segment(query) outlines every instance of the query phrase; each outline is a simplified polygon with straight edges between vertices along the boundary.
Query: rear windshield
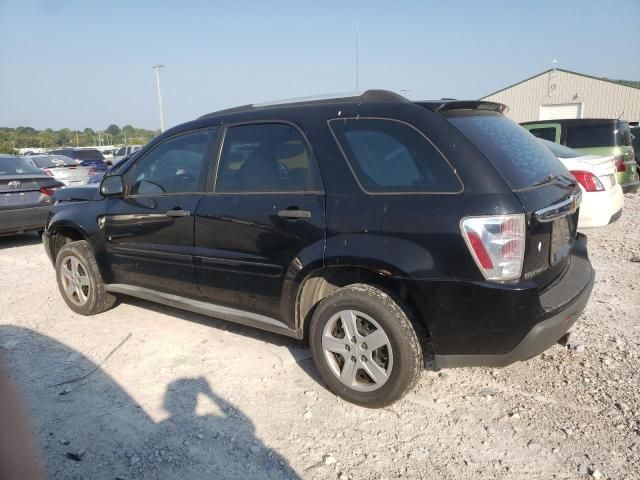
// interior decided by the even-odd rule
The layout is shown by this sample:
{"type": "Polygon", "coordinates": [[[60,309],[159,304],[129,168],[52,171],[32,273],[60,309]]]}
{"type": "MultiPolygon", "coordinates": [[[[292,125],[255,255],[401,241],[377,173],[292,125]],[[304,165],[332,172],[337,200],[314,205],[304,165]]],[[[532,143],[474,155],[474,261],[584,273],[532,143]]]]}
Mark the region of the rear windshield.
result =
{"type": "Polygon", "coordinates": [[[521,190],[554,176],[570,176],[565,168],[549,149],[544,147],[537,138],[530,134],[526,129],[504,116],[495,112],[467,111],[453,111],[446,114],[447,119],[472,141],[479,148],[506,180],[512,190],[521,190]]]}
{"type": "Polygon", "coordinates": [[[72,159],[61,155],[55,155],[57,156],[36,157],[32,157],[33,163],[39,168],[53,168],[65,166],[74,166],[78,164],[72,159]]]}
{"type": "Polygon", "coordinates": [[[575,150],[565,146],[549,141],[539,138],[539,141],[553,153],[556,157],[563,158],[575,158],[580,157],[586,155],[583,153],[575,150]]]}
{"type": "Polygon", "coordinates": [[[358,119],[341,119],[331,120],[329,124],[362,188],[370,193],[455,193],[462,191],[462,184],[451,165],[423,134],[408,124],[394,120],[379,118],[362,118],[358,119]]]}
{"type": "Polygon", "coordinates": [[[26,160],[19,157],[0,157],[0,175],[14,175],[37,174],[42,174],[42,172],[27,162],[26,160]]]}
{"type": "Polygon", "coordinates": [[[95,160],[104,161],[104,158],[100,151],[93,149],[88,149],[86,150],[76,150],[73,155],[75,159],[76,158],[82,160],[95,160]]]}
{"type": "Polygon", "coordinates": [[[610,122],[609,123],[581,125],[566,125],[566,137],[565,144],[572,148],[608,147],[626,145],[630,145],[630,135],[628,122],[610,122]]]}

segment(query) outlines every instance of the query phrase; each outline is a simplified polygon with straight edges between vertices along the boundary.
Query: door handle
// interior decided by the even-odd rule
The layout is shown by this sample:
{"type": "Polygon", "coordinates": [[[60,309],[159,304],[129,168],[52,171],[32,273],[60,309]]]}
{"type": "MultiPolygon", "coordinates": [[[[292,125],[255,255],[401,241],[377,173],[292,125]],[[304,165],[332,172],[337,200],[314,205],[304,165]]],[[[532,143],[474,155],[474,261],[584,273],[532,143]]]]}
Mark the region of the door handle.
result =
{"type": "Polygon", "coordinates": [[[191,212],[187,210],[179,209],[174,209],[166,212],[166,216],[177,218],[182,217],[186,217],[191,215],[191,212]]]}
{"type": "Polygon", "coordinates": [[[282,210],[278,212],[278,216],[283,218],[292,219],[307,219],[311,218],[311,212],[306,210],[294,209],[285,209],[287,210],[282,210]]]}

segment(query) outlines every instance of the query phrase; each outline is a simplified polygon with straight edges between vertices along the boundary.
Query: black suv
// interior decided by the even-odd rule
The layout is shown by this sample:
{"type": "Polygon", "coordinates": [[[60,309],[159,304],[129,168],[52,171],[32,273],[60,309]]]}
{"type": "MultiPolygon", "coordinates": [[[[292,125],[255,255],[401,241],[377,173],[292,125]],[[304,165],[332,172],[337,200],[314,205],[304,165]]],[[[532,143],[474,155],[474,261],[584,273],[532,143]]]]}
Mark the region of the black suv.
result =
{"type": "Polygon", "coordinates": [[[98,188],[68,188],[57,193],[43,241],[55,268],[62,297],[73,311],[89,316],[112,308],[118,295],[129,295],[307,340],[322,377],[332,391],[352,402],[373,408],[385,405],[401,397],[417,380],[428,352],[433,352],[436,367],[500,366],[534,357],[562,338],[586,306],[595,277],[586,252],[586,238],[576,232],[580,187],[553,155],[528,132],[504,116],[505,105],[480,101],[413,102],[388,91],[369,91],[360,96],[280,104],[251,105],[210,114],[167,131],[113,169],[98,188]]]}

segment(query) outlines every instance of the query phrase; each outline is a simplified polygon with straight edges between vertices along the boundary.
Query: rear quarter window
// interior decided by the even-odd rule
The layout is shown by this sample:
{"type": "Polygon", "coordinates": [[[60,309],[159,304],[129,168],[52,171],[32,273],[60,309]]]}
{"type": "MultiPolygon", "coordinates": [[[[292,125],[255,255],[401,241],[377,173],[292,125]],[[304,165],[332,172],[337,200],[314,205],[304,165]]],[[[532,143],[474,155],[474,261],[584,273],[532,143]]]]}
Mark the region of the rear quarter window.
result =
{"type": "Polygon", "coordinates": [[[329,120],[329,125],[357,180],[364,191],[371,193],[458,193],[462,191],[463,185],[453,168],[439,150],[415,127],[397,120],[377,118],[348,119],[329,120]]]}
{"type": "Polygon", "coordinates": [[[455,126],[477,146],[500,173],[512,190],[519,190],[524,189],[553,176],[565,176],[569,177],[569,173],[551,151],[540,143],[538,139],[521,126],[499,113],[475,111],[453,111],[445,114],[449,121],[455,126]]]}

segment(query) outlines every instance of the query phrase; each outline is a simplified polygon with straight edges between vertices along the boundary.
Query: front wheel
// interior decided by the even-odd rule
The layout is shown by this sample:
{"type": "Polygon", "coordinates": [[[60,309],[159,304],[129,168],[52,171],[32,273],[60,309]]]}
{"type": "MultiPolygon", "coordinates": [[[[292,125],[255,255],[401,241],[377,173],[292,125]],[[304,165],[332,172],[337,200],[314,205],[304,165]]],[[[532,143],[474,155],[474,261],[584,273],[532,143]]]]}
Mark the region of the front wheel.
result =
{"type": "Polygon", "coordinates": [[[68,243],[61,248],[57,256],[55,265],[57,281],[60,292],[68,306],[75,312],[82,315],[93,315],[110,309],[115,303],[116,297],[106,291],[92,250],[87,242],[83,240],[68,243]]]}
{"type": "Polygon", "coordinates": [[[414,328],[406,313],[389,293],[372,286],[364,284],[356,284],[338,289],[322,301],[314,313],[310,327],[310,345],[314,361],[323,379],[334,393],[351,402],[362,406],[374,408],[386,406],[399,399],[414,386],[422,369],[423,359],[421,344],[414,328]]]}

